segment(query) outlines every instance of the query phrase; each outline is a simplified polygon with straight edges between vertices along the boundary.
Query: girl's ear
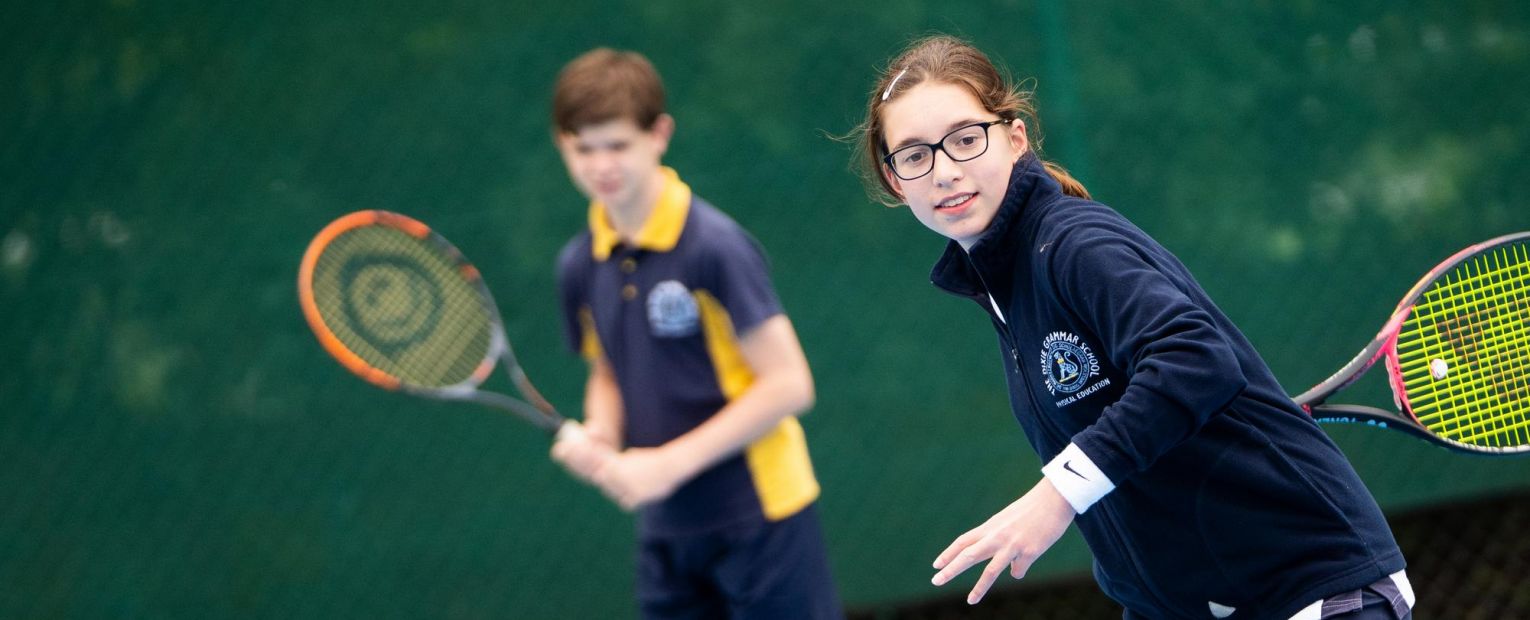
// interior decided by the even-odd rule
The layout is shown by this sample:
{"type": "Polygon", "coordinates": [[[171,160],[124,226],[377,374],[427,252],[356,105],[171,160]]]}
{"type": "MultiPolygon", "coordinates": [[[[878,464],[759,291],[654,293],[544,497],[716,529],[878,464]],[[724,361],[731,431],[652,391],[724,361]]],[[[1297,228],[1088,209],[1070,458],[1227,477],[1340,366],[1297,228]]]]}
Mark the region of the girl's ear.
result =
{"type": "Polygon", "coordinates": [[[1009,122],[1008,135],[1012,145],[1015,147],[1016,159],[1027,151],[1029,147],[1026,127],[1022,119],[1017,118],[1009,122]]]}
{"type": "Polygon", "coordinates": [[[895,197],[901,201],[906,201],[901,185],[901,179],[898,178],[884,162],[878,166],[880,171],[892,189],[895,197]]]}

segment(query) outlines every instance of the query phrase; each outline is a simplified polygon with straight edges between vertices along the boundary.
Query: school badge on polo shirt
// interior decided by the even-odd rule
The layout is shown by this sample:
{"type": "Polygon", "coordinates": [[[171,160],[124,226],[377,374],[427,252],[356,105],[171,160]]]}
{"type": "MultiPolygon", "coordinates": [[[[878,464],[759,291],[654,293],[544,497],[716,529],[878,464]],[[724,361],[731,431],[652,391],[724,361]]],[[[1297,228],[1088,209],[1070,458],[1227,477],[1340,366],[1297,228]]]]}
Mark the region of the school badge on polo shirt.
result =
{"type": "Polygon", "coordinates": [[[680,282],[673,280],[666,280],[655,285],[648,295],[646,305],[652,335],[661,338],[676,338],[689,336],[698,332],[699,322],[699,313],[697,303],[689,290],[680,282]]]}

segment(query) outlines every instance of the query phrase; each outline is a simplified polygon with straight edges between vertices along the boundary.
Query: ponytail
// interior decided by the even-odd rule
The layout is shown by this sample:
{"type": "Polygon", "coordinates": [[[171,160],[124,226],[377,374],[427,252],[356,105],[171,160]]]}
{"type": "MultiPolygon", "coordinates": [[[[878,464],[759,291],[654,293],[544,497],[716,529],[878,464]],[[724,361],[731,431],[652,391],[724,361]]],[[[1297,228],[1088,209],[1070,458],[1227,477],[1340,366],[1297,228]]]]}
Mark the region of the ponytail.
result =
{"type": "Polygon", "coordinates": [[[1049,175],[1060,184],[1064,194],[1085,199],[1091,199],[1090,194],[1082,184],[1070,175],[1066,169],[1055,163],[1042,160],[1042,164],[1049,175]]]}

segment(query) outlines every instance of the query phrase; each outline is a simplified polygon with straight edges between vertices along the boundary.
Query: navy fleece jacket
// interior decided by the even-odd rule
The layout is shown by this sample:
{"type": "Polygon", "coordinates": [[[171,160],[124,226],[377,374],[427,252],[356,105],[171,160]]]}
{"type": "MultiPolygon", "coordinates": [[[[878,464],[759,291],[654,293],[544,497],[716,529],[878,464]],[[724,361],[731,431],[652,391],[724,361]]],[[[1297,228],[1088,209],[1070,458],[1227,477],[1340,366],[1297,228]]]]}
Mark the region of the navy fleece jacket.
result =
{"type": "Polygon", "coordinates": [[[969,253],[953,242],[932,271],[933,284],[979,303],[988,313],[999,336],[1013,411],[1037,453],[1049,464],[1042,470],[1080,514],[1075,521],[1096,557],[1096,577],[1105,592],[1125,607],[1129,618],[1213,618],[1234,608],[1231,618],[1285,618],[1318,598],[1364,586],[1403,568],[1404,561],[1379,508],[1339,449],[1288,397],[1254,349],[1172,254],[1107,206],[1066,195],[1031,153],[1017,163],[998,213],[969,253]]]}

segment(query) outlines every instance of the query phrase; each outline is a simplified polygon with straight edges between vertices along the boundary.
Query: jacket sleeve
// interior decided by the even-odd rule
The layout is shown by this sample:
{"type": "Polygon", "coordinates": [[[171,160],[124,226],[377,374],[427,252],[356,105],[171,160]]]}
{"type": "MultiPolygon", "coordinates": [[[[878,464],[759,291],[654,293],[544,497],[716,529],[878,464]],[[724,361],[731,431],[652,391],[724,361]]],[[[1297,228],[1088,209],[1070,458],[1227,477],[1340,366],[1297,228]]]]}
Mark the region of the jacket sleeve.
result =
{"type": "Polygon", "coordinates": [[[1069,450],[1084,453],[1087,463],[1108,478],[1110,488],[1151,465],[1161,456],[1197,432],[1213,416],[1224,410],[1248,385],[1234,349],[1208,312],[1180,287],[1198,287],[1186,274],[1179,285],[1164,269],[1183,273],[1162,248],[1153,252],[1116,232],[1095,228],[1075,228],[1058,238],[1048,266],[1059,300],[1094,331],[1112,364],[1128,373],[1128,384],[1119,400],[1105,408],[1097,421],[1074,436],[1069,450]]]}

